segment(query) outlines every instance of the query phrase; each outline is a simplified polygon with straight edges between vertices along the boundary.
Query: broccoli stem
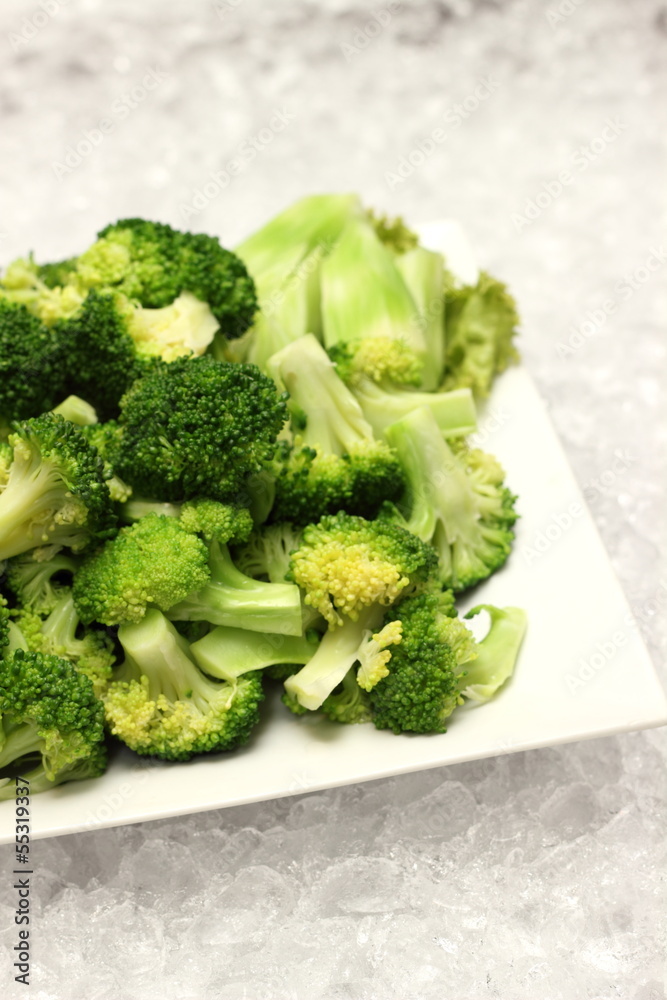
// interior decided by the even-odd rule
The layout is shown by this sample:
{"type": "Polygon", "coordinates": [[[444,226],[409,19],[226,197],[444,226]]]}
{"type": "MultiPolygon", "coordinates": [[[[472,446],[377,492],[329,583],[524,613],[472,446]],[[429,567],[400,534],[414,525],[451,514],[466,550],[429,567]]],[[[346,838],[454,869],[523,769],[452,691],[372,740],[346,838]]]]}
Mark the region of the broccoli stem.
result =
{"type": "Polygon", "coordinates": [[[522,609],[515,607],[500,608],[486,604],[475,606],[464,618],[469,619],[484,610],[490,615],[492,624],[489,633],[478,645],[478,656],[465,666],[465,687],[461,694],[475,701],[484,702],[492,698],[500,686],[512,675],[527,626],[527,615],[522,609]]]}
{"type": "Polygon", "coordinates": [[[173,626],[157,609],[150,609],[140,623],[120,626],[118,633],[118,638],[133,666],[148,679],[148,696],[155,702],[162,694],[169,702],[188,701],[204,714],[208,711],[212,693],[216,688],[215,682],[205,677],[188,655],[188,642],[178,634],[173,626]]]}
{"type": "Polygon", "coordinates": [[[80,623],[80,618],[75,608],[73,597],[69,590],[58,602],[53,610],[44,621],[41,630],[43,634],[47,636],[54,648],[70,649],[76,641],[76,631],[80,623]]]}
{"type": "Polygon", "coordinates": [[[227,546],[213,541],[210,548],[211,580],[198,591],[170,609],[168,615],[171,620],[178,621],[203,620],[215,625],[224,625],[259,632],[279,633],[284,635],[301,636],[303,631],[300,589],[294,584],[259,581],[242,573],[233,563],[227,546]]]}
{"type": "Polygon", "coordinates": [[[262,634],[244,629],[221,626],[214,629],[201,639],[191,645],[190,650],[200,668],[211,676],[230,681],[245,673],[278,664],[307,663],[316,652],[319,643],[304,636],[288,636],[277,634],[262,634]]]}
{"type": "Polygon", "coordinates": [[[397,256],[395,262],[416,304],[423,326],[423,331],[428,353],[428,361],[424,366],[421,385],[424,390],[433,391],[441,383],[445,359],[444,314],[444,260],[441,254],[419,247],[415,248],[397,256]]]}
{"type": "Polygon", "coordinates": [[[356,622],[347,618],[341,626],[329,629],[325,634],[314,655],[300,671],[286,679],[284,689],[306,709],[313,710],[320,708],[324,701],[344,678],[348,671],[358,658],[358,650],[366,632],[374,632],[379,626],[383,617],[384,609],[377,604],[363,610],[356,622]]]}
{"type": "Polygon", "coordinates": [[[93,406],[81,398],[75,395],[70,395],[51,411],[55,414],[63,416],[63,418],[79,426],[89,426],[97,424],[98,420],[97,414],[93,406]]]}
{"type": "Polygon", "coordinates": [[[406,417],[417,408],[426,407],[432,414],[442,435],[446,437],[460,437],[473,433],[477,427],[477,419],[473,393],[468,389],[459,389],[448,392],[429,393],[398,389],[389,391],[376,384],[369,379],[364,379],[353,391],[361,406],[363,414],[376,436],[382,437],[390,425],[406,417]]]}
{"type": "Polygon", "coordinates": [[[8,767],[21,758],[34,754],[39,754],[42,742],[39,735],[36,722],[23,723],[8,731],[5,723],[5,740],[0,751],[0,770],[8,767]]]}
{"type": "Polygon", "coordinates": [[[373,432],[369,423],[365,420],[359,403],[338,375],[328,355],[313,335],[309,334],[292,343],[271,358],[269,365],[270,372],[275,381],[286,388],[290,395],[290,408],[306,415],[305,426],[295,427],[305,445],[320,448],[323,452],[340,456],[362,442],[373,441],[373,432]]]}

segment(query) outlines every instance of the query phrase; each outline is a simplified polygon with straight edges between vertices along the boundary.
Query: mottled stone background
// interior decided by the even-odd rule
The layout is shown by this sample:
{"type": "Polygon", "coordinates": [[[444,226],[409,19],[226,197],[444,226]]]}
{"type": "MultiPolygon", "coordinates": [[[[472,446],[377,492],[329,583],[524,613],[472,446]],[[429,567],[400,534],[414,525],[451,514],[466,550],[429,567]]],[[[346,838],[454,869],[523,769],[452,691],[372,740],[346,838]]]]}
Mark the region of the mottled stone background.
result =
{"type": "MultiPolygon", "coordinates": [[[[230,244],[305,191],[357,189],[369,203],[416,221],[451,215],[464,222],[483,264],[510,283],[524,316],[522,351],[547,403],[649,647],[661,668],[665,647],[665,531],[665,321],[664,186],[666,8],[654,0],[416,1],[399,5],[297,0],[42,1],[5,0],[0,11],[2,127],[0,131],[0,250],[3,261],[29,248],[47,260],[77,251],[112,217],[139,214],[218,233],[230,244]],[[255,155],[225,181],[226,164],[254,142],[255,155]],[[437,127],[445,136],[427,156],[414,155],[437,127]]],[[[32,997],[42,1000],[242,1000],[473,1000],[496,997],[505,1000],[662,999],[666,734],[658,731],[527,753],[205,815],[37,843],[32,997]]],[[[0,882],[0,927],[11,925],[14,901],[8,873],[0,882]]],[[[15,932],[2,932],[6,981],[15,932]]]]}

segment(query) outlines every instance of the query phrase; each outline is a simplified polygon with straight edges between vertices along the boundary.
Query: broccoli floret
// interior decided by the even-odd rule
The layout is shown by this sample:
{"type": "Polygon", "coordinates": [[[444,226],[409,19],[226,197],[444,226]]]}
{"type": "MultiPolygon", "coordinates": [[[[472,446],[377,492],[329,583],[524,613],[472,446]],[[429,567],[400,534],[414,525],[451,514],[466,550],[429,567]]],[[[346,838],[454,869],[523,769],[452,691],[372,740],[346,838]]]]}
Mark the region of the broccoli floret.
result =
{"type": "Polygon", "coordinates": [[[290,523],[283,522],[264,526],[252,532],[245,544],[235,547],[233,551],[234,560],[239,569],[250,576],[259,579],[266,579],[275,583],[284,582],[290,569],[290,557],[300,543],[301,531],[290,523]]]}
{"type": "MultiPolygon", "coordinates": [[[[341,682],[324,701],[321,706],[321,711],[331,721],[346,724],[357,724],[369,722],[372,718],[372,708],[368,694],[358,685],[355,668],[350,668],[341,682]]],[[[303,714],[304,710],[296,700],[284,700],[288,707],[293,711],[298,707],[296,714],[303,714]]]]}
{"type": "Polygon", "coordinates": [[[263,697],[261,674],[255,671],[245,674],[232,682],[219,682],[205,675],[195,663],[187,642],[158,610],[151,609],[140,623],[121,626],[117,635],[127,656],[105,695],[106,718],[111,732],[139,754],[150,755],[169,760],[187,760],[195,754],[232,749],[246,743],[259,718],[258,707],[263,697]]]}
{"type": "Polygon", "coordinates": [[[86,288],[109,288],[117,290],[146,307],[156,309],[168,306],[183,292],[188,292],[208,304],[224,335],[230,339],[240,336],[250,326],[257,307],[254,284],[241,259],[233,253],[223,248],[217,238],[203,234],[180,232],[167,225],[136,218],[118,221],[102,230],[97,241],[77,261],[74,281],[86,288]]]}
{"type": "Polygon", "coordinates": [[[325,351],[311,334],[297,340],[271,358],[269,366],[278,384],[285,387],[290,396],[288,405],[295,440],[281,446],[271,468],[275,477],[275,499],[271,519],[308,523],[321,516],[342,510],[370,517],[374,516],[383,501],[398,497],[403,486],[400,464],[387,443],[376,441],[356,399],[339,377],[325,351]]]}
{"type": "Polygon", "coordinates": [[[470,632],[452,613],[451,594],[430,591],[410,597],[386,613],[385,622],[401,623],[401,639],[393,648],[385,675],[369,686],[369,700],[372,707],[372,720],[377,729],[390,729],[395,733],[407,732],[441,733],[446,731],[446,720],[455,708],[462,703],[461,684],[467,664],[477,656],[477,646],[470,632]]]}
{"type": "Polygon", "coordinates": [[[188,532],[200,534],[208,541],[216,540],[223,543],[232,542],[246,542],[253,529],[253,521],[247,508],[217,502],[209,499],[197,499],[184,502],[178,514],[181,526],[188,532]]]}
{"type": "Polygon", "coordinates": [[[209,546],[210,579],[201,588],[170,608],[167,613],[169,618],[175,621],[203,620],[215,625],[223,625],[255,631],[300,636],[303,632],[301,599],[298,587],[290,583],[274,583],[255,580],[239,570],[232,560],[228,547],[214,539],[209,546]]]}
{"type": "Polygon", "coordinates": [[[55,608],[61,596],[62,587],[70,584],[79,562],[74,558],[63,553],[58,553],[48,560],[35,560],[31,554],[18,556],[8,561],[6,568],[6,576],[8,587],[16,597],[20,607],[40,615],[47,615],[55,608]]]}
{"type": "Polygon", "coordinates": [[[49,282],[45,280],[46,273],[30,255],[27,259],[19,258],[7,267],[0,283],[0,295],[4,300],[24,306],[34,316],[49,326],[59,320],[75,314],[80,308],[85,294],[66,277],[62,284],[54,285],[52,280],[56,272],[52,269],[48,272],[49,282]]]}
{"type": "MultiPolygon", "coordinates": [[[[88,756],[80,758],[62,767],[52,781],[45,767],[41,762],[34,766],[32,762],[28,763],[21,762],[20,776],[23,781],[28,781],[30,794],[37,794],[63,783],[91,779],[101,776],[107,768],[108,756],[106,746],[103,742],[94,746],[88,756]]],[[[14,800],[16,796],[15,777],[0,778],[0,801],[14,800]]]]}
{"type": "Polygon", "coordinates": [[[527,626],[527,615],[522,609],[515,607],[498,608],[487,604],[482,604],[473,608],[465,615],[465,619],[470,619],[482,612],[486,612],[490,616],[491,624],[489,632],[478,645],[478,655],[470,666],[466,668],[465,685],[462,690],[462,696],[478,702],[484,702],[493,697],[499,688],[512,675],[527,626]]]}
{"type": "Polygon", "coordinates": [[[382,244],[397,255],[403,255],[418,246],[418,235],[408,228],[401,217],[390,217],[384,214],[381,215],[372,209],[368,209],[365,214],[382,244]]]}
{"type": "Polygon", "coordinates": [[[238,502],[247,493],[248,474],[259,471],[272,456],[276,438],[286,418],[286,408],[272,381],[250,365],[229,364],[205,357],[176,360],[170,364],[158,363],[154,371],[136,382],[122,399],[119,442],[112,463],[118,474],[140,494],[166,501],[180,501],[203,495],[217,500],[238,502]]]}
{"type": "Polygon", "coordinates": [[[430,411],[422,407],[387,429],[387,437],[401,459],[407,482],[406,496],[399,506],[405,511],[405,527],[424,541],[430,541],[438,552],[442,582],[457,593],[486,578],[502,566],[508,557],[514,535],[512,527],[517,517],[514,507],[515,498],[504,484],[504,472],[495,457],[463,445],[454,450],[444,440],[430,411]]]}
{"type": "Polygon", "coordinates": [[[191,653],[197,664],[206,674],[219,679],[231,681],[249,672],[278,666],[293,665],[295,669],[309,661],[317,650],[320,637],[316,630],[309,630],[306,635],[300,636],[253,632],[245,629],[219,626],[191,644],[191,653]]]}
{"type": "Polygon", "coordinates": [[[116,520],[100,457],[75,426],[61,417],[49,413],[17,424],[8,441],[14,452],[6,484],[0,496],[0,560],[44,546],[52,553],[67,545],[76,551],[115,535],[116,520]]]}
{"type": "MultiPolygon", "coordinates": [[[[68,660],[55,656],[17,649],[7,659],[0,661],[0,774],[4,779],[16,775],[30,777],[31,769],[40,778],[39,787],[49,787],[75,778],[93,776],[103,772],[106,760],[103,742],[103,705],[95,696],[91,681],[76,670],[68,660]]],[[[8,797],[6,784],[0,793],[1,797],[8,797]]]]}
{"type": "Polygon", "coordinates": [[[51,408],[64,393],[65,377],[65,361],[62,349],[54,333],[49,329],[23,305],[11,302],[3,298],[0,290],[0,417],[5,421],[34,417],[51,408]]]}
{"type": "Polygon", "coordinates": [[[397,628],[378,629],[386,606],[393,605],[410,593],[416,593],[431,583],[436,566],[436,555],[429,546],[394,524],[368,521],[342,513],[305,528],[300,548],[291,556],[291,576],[305,590],[305,602],[318,610],[330,624],[313,658],[297,673],[285,681],[286,693],[303,707],[312,710],[319,708],[356,662],[362,665],[362,677],[365,683],[381,675],[390,655],[388,648],[398,640],[397,628]]]}
{"type": "Polygon", "coordinates": [[[130,526],[122,528],[116,537],[91,556],[79,567],[74,578],[73,592],[77,610],[83,622],[96,621],[108,625],[141,621],[151,605],[166,610],[203,586],[209,578],[207,546],[197,536],[185,530],[176,518],[149,514],[130,526]]]}
{"type": "Polygon", "coordinates": [[[57,592],[57,602],[45,619],[34,612],[24,610],[16,613],[16,622],[30,650],[50,654],[69,660],[78,671],[89,678],[97,697],[101,697],[111,678],[113,665],[115,661],[113,641],[110,636],[102,631],[84,628],[75,607],[71,589],[62,586],[57,592]]]}
{"type": "Polygon", "coordinates": [[[520,357],[513,342],[519,321],[515,302],[504,284],[482,271],[476,285],[459,287],[450,282],[445,292],[445,331],[446,353],[445,376],[441,387],[446,390],[469,386],[478,397],[487,396],[495,376],[520,357]]]}
{"type": "Polygon", "coordinates": [[[442,433],[447,437],[463,436],[473,432],[477,425],[475,404],[471,390],[466,388],[445,392],[426,392],[408,388],[419,383],[421,366],[415,354],[403,343],[380,337],[335,345],[329,352],[341,377],[350,387],[375,435],[381,438],[389,425],[401,419],[418,407],[425,406],[431,410],[442,433]]]}

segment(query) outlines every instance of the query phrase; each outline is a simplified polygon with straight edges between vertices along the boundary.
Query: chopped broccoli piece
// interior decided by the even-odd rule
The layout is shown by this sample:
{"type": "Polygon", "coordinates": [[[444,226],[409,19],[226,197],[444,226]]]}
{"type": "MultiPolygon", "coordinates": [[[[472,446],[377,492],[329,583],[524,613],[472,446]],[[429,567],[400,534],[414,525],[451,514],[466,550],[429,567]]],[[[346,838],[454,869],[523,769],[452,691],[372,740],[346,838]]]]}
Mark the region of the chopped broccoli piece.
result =
{"type": "Polygon", "coordinates": [[[460,689],[466,665],[478,655],[477,645],[468,629],[456,617],[452,617],[451,594],[430,591],[410,597],[386,613],[385,623],[401,623],[401,641],[394,645],[386,674],[371,687],[369,693],[373,722],[377,729],[390,729],[395,733],[407,731],[425,733],[446,731],[446,720],[462,699],[460,689]]]}
{"type": "Polygon", "coordinates": [[[289,572],[291,554],[300,544],[301,532],[290,523],[283,522],[257,528],[249,537],[246,543],[234,549],[234,560],[240,570],[252,577],[277,583],[285,581],[289,572]]]}
{"type": "Polygon", "coordinates": [[[116,521],[100,458],[76,427],[59,416],[48,413],[17,424],[8,441],[14,452],[6,484],[0,496],[0,560],[26,552],[39,546],[48,546],[51,552],[67,545],[76,551],[115,535],[116,521]]]}
{"type": "Polygon", "coordinates": [[[249,672],[279,665],[307,663],[317,650],[319,636],[313,629],[303,636],[289,636],[278,634],[253,632],[240,628],[218,626],[191,645],[191,653],[199,667],[207,674],[216,678],[231,681],[249,672]]]}
{"type": "Polygon", "coordinates": [[[404,280],[413,298],[423,333],[427,351],[427,363],[423,366],[421,385],[423,389],[431,391],[436,389],[442,379],[445,357],[445,347],[443,333],[444,303],[442,293],[445,276],[444,260],[441,254],[417,246],[397,258],[396,265],[404,280]]]}
{"type": "Polygon", "coordinates": [[[31,554],[18,556],[8,561],[6,568],[6,575],[8,587],[16,597],[21,608],[42,615],[49,614],[56,606],[61,596],[62,586],[70,584],[79,562],[74,558],[63,553],[58,553],[48,560],[35,560],[31,554]]]}
{"type": "Polygon", "coordinates": [[[70,395],[50,411],[60,416],[80,427],[84,427],[96,425],[98,421],[97,413],[94,407],[83,399],[75,395],[70,395]]]}
{"type": "Polygon", "coordinates": [[[491,627],[487,635],[478,645],[478,655],[467,671],[465,679],[465,686],[462,690],[463,696],[479,702],[488,701],[507,680],[512,675],[527,626],[527,616],[522,609],[514,607],[499,608],[486,604],[475,606],[464,616],[468,620],[483,611],[487,612],[491,619],[491,627]]]}
{"type": "Polygon", "coordinates": [[[179,520],[182,527],[188,532],[200,534],[208,541],[216,540],[223,543],[246,541],[253,529],[253,522],[248,509],[205,499],[198,499],[184,502],[179,513],[179,520]]]}
{"type": "Polygon", "coordinates": [[[208,551],[203,541],[183,528],[177,519],[149,513],[132,525],[121,529],[116,537],[87,559],[79,568],[74,578],[73,592],[77,610],[85,624],[95,621],[108,625],[141,621],[151,605],[166,610],[203,586],[209,578],[208,551]]]}
{"type": "MultiPolygon", "coordinates": [[[[372,718],[372,709],[368,695],[358,684],[354,668],[350,668],[340,683],[324,701],[321,706],[321,711],[331,721],[343,724],[357,724],[370,722],[372,718]]],[[[294,714],[302,714],[306,710],[295,700],[284,702],[294,711],[294,705],[301,709],[294,714]]]]}
{"type": "Polygon", "coordinates": [[[118,474],[140,493],[166,501],[179,501],[204,495],[217,500],[238,502],[246,493],[249,473],[258,472],[273,454],[276,437],[286,418],[286,408],[273,383],[254,366],[223,363],[205,355],[199,358],[177,360],[169,364],[157,363],[155,370],[136,382],[123,398],[119,420],[120,434],[111,462],[118,474]]]}
{"type": "Polygon", "coordinates": [[[404,504],[406,511],[404,526],[424,541],[430,541],[438,552],[442,582],[457,593],[484,579],[501,567],[508,557],[514,535],[512,528],[517,516],[514,510],[515,498],[504,485],[504,472],[495,458],[481,451],[463,446],[454,450],[445,442],[430,411],[422,407],[387,429],[387,438],[399,454],[408,484],[404,504]]]}
{"type": "Polygon", "coordinates": [[[34,417],[51,408],[63,394],[65,379],[65,363],[61,347],[54,333],[50,330],[23,305],[7,301],[0,290],[0,417],[4,421],[34,417]]]}
{"type": "MultiPolygon", "coordinates": [[[[0,663],[0,775],[4,778],[20,775],[24,777],[35,767],[42,778],[40,787],[50,787],[77,777],[92,777],[103,772],[106,762],[103,741],[103,705],[95,696],[91,681],[76,670],[68,660],[55,656],[18,649],[0,663]]],[[[0,797],[8,797],[6,783],[0,793],[0,797]]]]}
{"type": "MultiPolygon", "coordinates": [[[[0,296],[9,302],[24,306],[34,316],[48,326],[77,312],[81,306],[84,295],[80,289],[66,281],[62,287],[47,283],[43,271],[31,256],[26,259],[17,259],[7,267],[0,283],[0,296]]],[[[50,280],[55,273],[52,269],[49,273],[50,280]]]]}
{"type": "Polygon", "coordinates": [[[390,448],[383,442],[376,441],[356,399],[338,376],[327,354],[311,334],[294,342],[271,358],[269,367],[278,384],[285,387],[290,395],[288,405],[295,437],[293,442],[282,445],[273,464],[275,483],[275,501],[271,516],[274,520],[307,523],[325,514],[333,514],[342,509],[370,517],[375,514],[384,500],[398,497],[403,486],[400,464],[390,448]]]}
{"type": "Polygon", "coordinates": [[[258,708],[263,696],[261,674],[255,671],[245,674],[232,682],[221,682],[206,676],[195,663],[188,643],[158,610],[152,608],[140,623],[121,626],[117,635],[127,657],[108,689],[104,699],[107,721],[111,732],[139,754],[150,755],[169,760],[187,760],[196,754],[233,749],[246,743],[259,718],[258,708]]]}
{"type": "Polygon", "coordinates": [[[459,287],[451,283],[445,293],[445,332],[446,354],[445,374],[442,386],[445,390],[468,387],[479,397],[487,396],[494,377],[519,357],[513,342],[519,320],[514,300],[503,283],[482,272],[476,285],[459,287]]]}

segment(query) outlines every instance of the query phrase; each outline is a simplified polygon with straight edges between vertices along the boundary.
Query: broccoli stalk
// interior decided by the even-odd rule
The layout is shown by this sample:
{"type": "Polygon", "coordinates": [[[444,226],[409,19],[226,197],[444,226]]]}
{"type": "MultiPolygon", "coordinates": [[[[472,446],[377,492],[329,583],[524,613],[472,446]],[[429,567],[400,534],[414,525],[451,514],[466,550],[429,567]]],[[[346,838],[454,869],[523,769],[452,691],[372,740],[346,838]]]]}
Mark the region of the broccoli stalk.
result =
{"type": "Polygon", "coordinates": [[[258,707],[263,697],[260,674],[251,672],[230,683],[217,681],[205,675],[194,662],[188,643],[157,609],[151,609],[139,624],[121,626],[118,636],[127,657],[104,698],[107,721],[112,732],[139,754],[147,754],[170,760],[186,760],[199,753],[232,749],[246,742],[259,717],[258,707]]]}
{"type": "Polygon", "coordinates": [[[442,377],[445,359],[445,345],[443,332],[444,312],[444,303],[442,291],[444,283],[444,260],[441,254],[418,247],[414,247],[396,258],[396,265],[412,296],[421,322],[427,350],[428,361],[423,367],[421,382],[422,390],[433,391],[439,385],[442,377]]]}
{"type": "Polygon", "coordinates": [[[240,628],[218,626],[191,645],[190,652],[201,670],[215,678],[231,681],[251,671],[260,670],[276,665],[305,664],[312,658],[318,648],[319,636],[313,630],[303,636],[287,636],[283,634],[259,633],[240,628]]]}
{"type": "Polygon", "coordinates": [[[44,414],[18,425],[8,440],[14,454],[4,491],[0,494],[0,560],[21,554],[37,547],[50,546],[53,551],[66,545],[76,551],[84,548],[94,540],[102,540],[115,533],[115,517],[100,458],[74,425],[53,414],[44,414]]]}
{"type": "Polygon", "coordinates": [[[504,485],[504,472],[494,457],[477,450],[452,450],[439,433],[434,416],[425,408],[421,408],[387,429],[387,438],[399,455],[408,484],[404,504],[406,512],[405,526],[422,540],[431,542],[438,553],[443,584],[455,591],[464,590],[495,572],[507,559],[513,538],[512,526],[517,516],[513,508],[515,498],[504,485]]]}
{"type": "Polygon", "coordinates": [[[283,635],[300,636],[303,631],[301,600],[298,587],[289,583],[274,583],[255,580],[242,572],[234,565],[227,546],[213,539],[210,545],[209,564],[212,578],[197,591],[191,593],[183,600],[168,609],[168,617],[174,621],[202,621],[260,632],[278,633],[283,635]]]}
{"type": "Polygon", "coordinates": [[[462,691],[463,696],[478,702],[484,702],[493,697],[499,688],[512,675],[527,626],[527,615],[522,609],[515,607],[498,608],[486,603],[473,608],[465,615],[465,619],[470,619],[481,612],[486,611],[491,619],[491,626],[487,635],[478,645],[478,655],[466,669],[465,686],[462,691]]]}

